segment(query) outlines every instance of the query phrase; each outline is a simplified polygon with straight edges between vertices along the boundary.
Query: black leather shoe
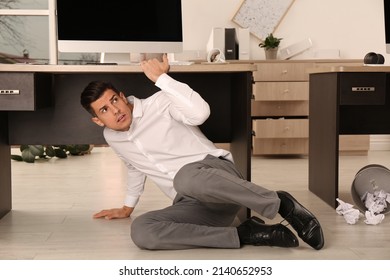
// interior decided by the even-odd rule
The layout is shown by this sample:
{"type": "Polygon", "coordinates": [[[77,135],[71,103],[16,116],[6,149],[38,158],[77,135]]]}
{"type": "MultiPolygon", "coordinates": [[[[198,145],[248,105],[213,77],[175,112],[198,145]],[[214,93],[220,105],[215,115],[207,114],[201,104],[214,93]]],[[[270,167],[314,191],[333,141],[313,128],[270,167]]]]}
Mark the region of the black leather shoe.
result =
{"type": "Polygon", "coordinates": [[[288,228],[281,224],[270,225],[266,225],[262,219],[256,217],[252,217],[237,227],[238,235],[239,235],[241,244],[253,245],[258,246],[267,246],[290,247],[296,247],[300,244],[297,238],[288,228]]]}
{"type": "Polygon", "coordinates": [[[319,222],[313,214],[303,206],[292,196],[288,193],[283,191],[278,191],[277,193],[281,201],[280,206],[279,213],[284,219],[288,221],[291,226],[297,231],[299,237],[305,242],[315,249],[320,250],[324,245],[324,239],[322,229],[319,222]]]}

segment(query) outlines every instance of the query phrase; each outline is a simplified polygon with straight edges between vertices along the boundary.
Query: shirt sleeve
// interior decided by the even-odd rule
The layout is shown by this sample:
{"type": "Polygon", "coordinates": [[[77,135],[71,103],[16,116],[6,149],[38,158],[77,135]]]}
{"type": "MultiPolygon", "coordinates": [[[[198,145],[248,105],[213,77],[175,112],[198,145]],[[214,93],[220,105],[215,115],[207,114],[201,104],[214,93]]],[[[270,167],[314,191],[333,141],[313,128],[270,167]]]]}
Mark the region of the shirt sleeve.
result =
{"type": "Polygon", "coordinates": [[[126,162],[125,163],[127,170],[127,178],[126,193],[125,198],[124,205],[130,207],[134,207],[138,204],[139,199],[143,192],[146,178],[145,174],[137,170],[130,164],[126,162]]]}
{"type": "Polygon", "coordinates": [[[210,113],[210,108],[208,103],[195,91],[186,84],[177,81],[172,78],[166,74],[161,74],[156,83],[156,86],[160,88],[168,96],[171,101],[170,114],[177,120],[189,125],[201,125],[209,117],[210,113]]]}

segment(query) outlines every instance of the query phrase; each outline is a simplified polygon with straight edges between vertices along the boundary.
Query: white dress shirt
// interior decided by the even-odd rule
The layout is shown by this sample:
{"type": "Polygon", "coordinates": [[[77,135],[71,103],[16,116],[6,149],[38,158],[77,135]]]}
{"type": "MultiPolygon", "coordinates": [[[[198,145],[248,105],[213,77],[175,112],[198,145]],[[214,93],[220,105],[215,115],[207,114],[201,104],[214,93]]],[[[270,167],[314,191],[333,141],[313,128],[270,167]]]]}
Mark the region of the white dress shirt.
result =
{"type": "Polygon", "coordinates": [[[202,160],[209,154],[217,157],[221,156],[233,161],[232,156],[228,151],[216,148],[212,142],[205,137],[198,127],[207,119],[210,113],[209,105],[203,100],[201,96],[187,85],[179,82],[164,73],[159,78],[155,85],[162,90],[145,99],[139,99],[133,96],[127,98],[133,104],[132,123],[129,130],[125,132],[112,130],[108,128],[104,128],[104,136],[107,142],[124,162],[127,167],[127,193],[125,201],[125,206],[134,207],[143,193],[146,176],[152,180],[167,196],[173,199],[176,193],[173,187],[173,179],[181,167],[192,162],[202,160]]]}

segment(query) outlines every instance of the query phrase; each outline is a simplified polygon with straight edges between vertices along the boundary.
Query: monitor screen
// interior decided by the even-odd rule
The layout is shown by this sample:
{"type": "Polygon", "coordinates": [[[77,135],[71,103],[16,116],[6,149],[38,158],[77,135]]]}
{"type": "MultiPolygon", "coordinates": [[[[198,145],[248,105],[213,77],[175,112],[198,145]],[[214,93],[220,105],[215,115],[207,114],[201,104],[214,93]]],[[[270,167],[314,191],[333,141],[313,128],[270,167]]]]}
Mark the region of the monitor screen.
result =
{"type": "Polygon", "coordinates": [[[181,0],[142,0],[138,1],[120,0],[57,0],[57,22],[58,48],[60,52],[115,53],[174,53],[181,52],[183,43],[182,26],[182,15],[181,0]]]}

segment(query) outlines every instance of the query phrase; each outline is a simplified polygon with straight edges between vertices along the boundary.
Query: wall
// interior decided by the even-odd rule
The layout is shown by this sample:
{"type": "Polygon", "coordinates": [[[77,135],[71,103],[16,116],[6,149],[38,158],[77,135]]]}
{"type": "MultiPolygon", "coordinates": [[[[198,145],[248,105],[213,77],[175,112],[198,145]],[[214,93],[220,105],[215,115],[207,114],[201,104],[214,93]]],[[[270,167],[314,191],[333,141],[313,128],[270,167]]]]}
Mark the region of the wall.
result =
{"type": "MultiPolygon", "coordinates": [[[[390,65],[390,55],[386,55],[385,44],[384,27],[383,0],[296,0],[275,31],[275,35],[283,38],[281,45],[282,48],[301,41],[308,38],[312,39],[314,49],[339,49],[341,58],[350,59],[363,58],[365,54],[371,51],[383,54],[386,60],[386,65],[390,65]]],[[[242,0],[183,0],[184,26],[184,50],[205,50],[211,27],[239,27],[231,20],[241,4],[242,0]]],[[[371,135],[371,150],[390,150],[390,137],[386,135],[371,135]]],[[[257,38],[251,35],[251,59],[264,59],[264,51],[257,46],[261,41],[257,38]]]]}
{"type": "MultiPolygon", "coordinates": [[[[274,33],[278,37],[283,37],[281,45],[282,48],[308,38],[312,39],[314,49],[340,49],[341,58],[363,58],[365,54],[371,51],[383,54],[390,64],[390,56],[385,54],[384,22],[383,17],[383,0],[296,0],[274,33]]],[[[212,27],[239,27],[231,20],[241,4],[241,0],[183,0],[184,32],[185,50],[205,50],[209,35],[212,27]]],[[[263,50],[258,47],[260,40],[251,35],[251,59],[264,59],[263,50]]]]}

